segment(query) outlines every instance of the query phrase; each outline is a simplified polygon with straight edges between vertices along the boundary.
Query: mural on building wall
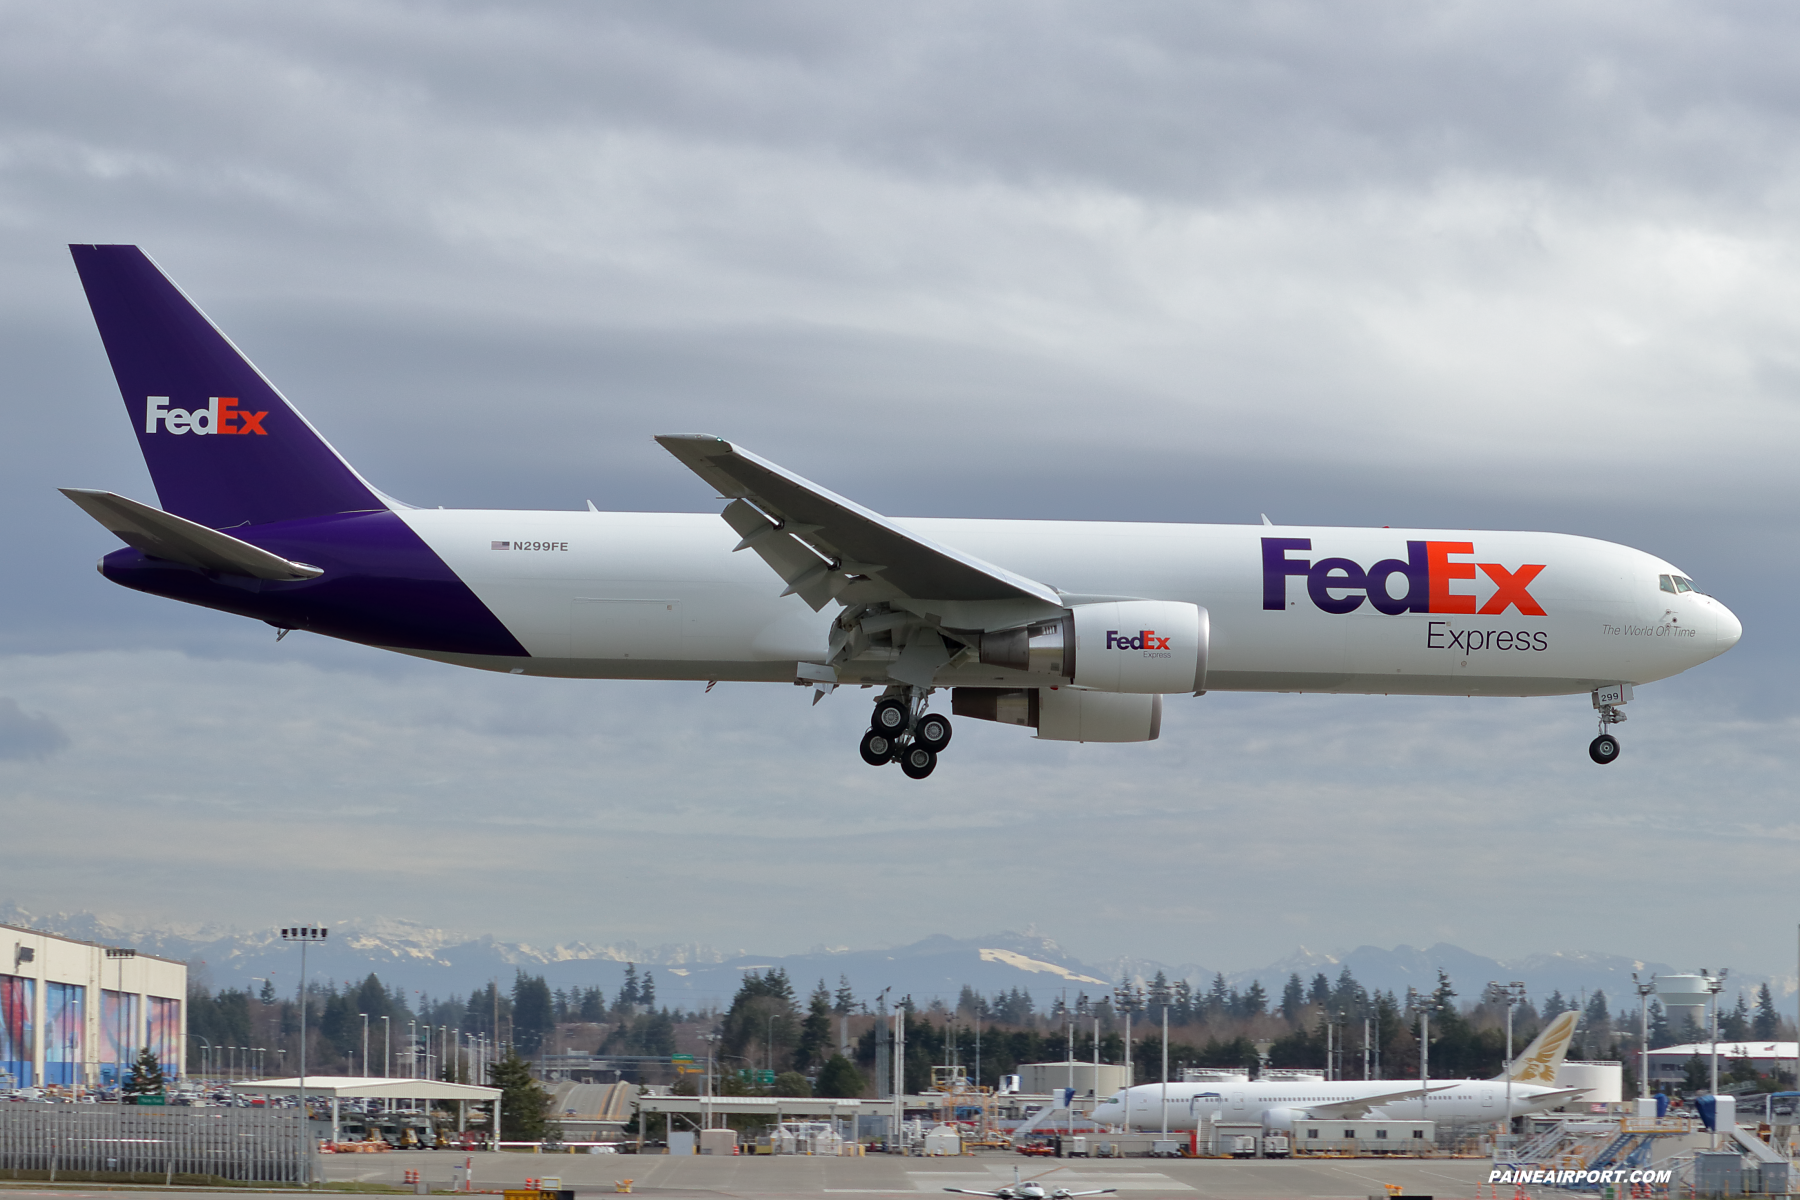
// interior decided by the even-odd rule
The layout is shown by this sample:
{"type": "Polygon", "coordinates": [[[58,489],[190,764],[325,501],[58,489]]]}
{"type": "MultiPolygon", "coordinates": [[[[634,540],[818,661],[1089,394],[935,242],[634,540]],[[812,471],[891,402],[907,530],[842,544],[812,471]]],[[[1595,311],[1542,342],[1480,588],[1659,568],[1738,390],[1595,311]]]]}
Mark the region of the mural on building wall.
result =
{"type": "Polygon", "coordinates": [[[35,997],[35,980],[20,977],[0,975],[0,1072],[12,1075],[16,1086],[32,1086],[38,1082],[33,1076],[33,1017],[35,997]]]}
{"type": "Polygon", "coordinates": [[[147,1040],[167,1078],[173,1078],[180,1074],[179,1054],[182,1025],[180,999],[148,997],[148,1024],[147,1040]]]}
{"type": "Polygon", "coordinates": [[[85,1048],[84,1028],[85,986],[74,984],[47,982],[45,986],[45,1082],[66,1085],[76,1082],[78,1075],[78,1064],[83,1063],[85,1048]]]}
{"type": "Polygon", "coordinates": [[[121,1065],[127,1069],[137,1053],[134,1044],[139,1015],[138,996],[134,993],[122,993],[108,989],[102,989],[103,1008],[100,1033],[102,1077],[110,1082],[119,1080],[121,1065]]]}

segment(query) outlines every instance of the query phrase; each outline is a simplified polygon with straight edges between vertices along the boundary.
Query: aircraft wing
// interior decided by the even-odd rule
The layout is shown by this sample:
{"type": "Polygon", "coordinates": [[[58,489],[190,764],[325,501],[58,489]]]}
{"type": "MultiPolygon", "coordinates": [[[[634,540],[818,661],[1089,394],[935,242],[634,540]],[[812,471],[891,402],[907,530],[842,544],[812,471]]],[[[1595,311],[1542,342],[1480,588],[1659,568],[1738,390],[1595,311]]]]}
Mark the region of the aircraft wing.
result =
{"type": "MultiPolygon", "coordinates": [[[[1533,1104],[1543,1103],[1547,1106],[1553,1106],[1564,1101],[1592,1090],[1591,1088],[1565,1088],[1535,1092],[1528,1097],[1533,1104]]],[[[1515,1094],[1515,1102],[1526,1097],[1515,1094]]]]}
{"type": "Polygon", "coordinates": [[[1310,1105],[1306,1106],[1306,1111],[1316,1118],[1329,1120],[1346,1119],[1358,1119],[1366,1115],[1371,1109],[1391,1102],[1418,1098],[1433,1092],[1453,1089],[1456,1084],[1447,1084],[1442,1086],[1429,1088],[1418,1087],[1346,1101],[1310,1105]]]}
{"type": "Polygon", "coordinates": [[[117,537],[147,555],[224,574],[245,575],[266,580],[295,581],[313,578],[323,574],[322,568],[289,560],[219,531],[107,491],[90,489],[58,489],[117,537]]]}
{"type": "Polygon", "coordinates": [[[799,594],[816,612],[860,578],[875,579],[902,598],[920,601],[974,602],[993,601],[1061,606],[1055,589],[909,532],[887,518],[796,475],[716,436],[699,434],[658,435],[656,441],[731,502],[722,515],[742,539],[737,549],[754,548],[788,585],[786,593],[799,594]]]}
{"type": "Polygon", "coordinates": [[[942,1190],[948,1192],[995,1198],[1000,1196],[1000,1192],[990,1191],[983,1191],[968,1189],[947,1187],[942,1190]]]}

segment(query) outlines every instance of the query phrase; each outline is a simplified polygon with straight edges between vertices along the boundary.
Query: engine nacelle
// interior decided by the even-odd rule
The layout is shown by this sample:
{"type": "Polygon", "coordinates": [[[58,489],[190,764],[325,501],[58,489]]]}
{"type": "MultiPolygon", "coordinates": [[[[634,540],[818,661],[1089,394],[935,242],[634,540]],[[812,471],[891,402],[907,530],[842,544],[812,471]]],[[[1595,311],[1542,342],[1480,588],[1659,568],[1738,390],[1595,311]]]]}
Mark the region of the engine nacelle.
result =
{"type": "Polygon", "coordinates": [[[1071,610],[1075,636],[1074,684],[1107,692],[1154,694],[1204,691],[1209,635],[1209,618],[1205,609],[1188,603],[1164,601],[1120,601],[1080,605],[1071,610]]]}
{"type": "Polygon", "coordinates": [[[978,635],[978,658],[981,663],[1019,671],[1073,679],[1075,638],[1072,618],[1066,614],[1060,618],[1038,622],[1019,628],[978,635]]]}
{"type": "Polygon", "coordinates": [[[952,715],[1035,728],[1040,739],[1091,742],[1135,742],[1156,740],[1160,733],[1162,699],[1160,695],[1105,693],[1062,687],[1019,689],[960,687],[952,688],[952,715]]]}
{"type": "Polygon", "coordinates": [[[1210,631],[1208,611],[1195,605],[1168,601],[1116,601],[1075,606],[1063,616],[1010,630],[959,636],[976,643],[979,662],[1032,674],[1059,677],[1083,688],[1109,692],[1152,694],[1204,691],[1210,631]]]}

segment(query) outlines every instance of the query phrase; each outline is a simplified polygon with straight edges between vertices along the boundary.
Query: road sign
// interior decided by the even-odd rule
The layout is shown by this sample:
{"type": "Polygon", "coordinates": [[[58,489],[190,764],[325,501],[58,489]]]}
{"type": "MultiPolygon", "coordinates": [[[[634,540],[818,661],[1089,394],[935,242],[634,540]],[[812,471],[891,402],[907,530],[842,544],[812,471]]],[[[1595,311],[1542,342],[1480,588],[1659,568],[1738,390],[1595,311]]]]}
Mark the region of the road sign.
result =
{"type": "Polygon", "coordinates": [[[166,1106],[166,1096],[162,1094],[139,1094],[132,1099],[137,1106],[166,1106]]]}
{"type": "Polygon", "coordinates": [[[695,1057],[690,1054],[675,1054],[670,1057],[672,1062],[678,1064],[691,1064],[695,1061],[695,1057]]]}
{"type": "Polygon", "coordinates": [[[758,1084],[765,1086],[773,1085],[775,1081],[775,1073],[771,1070],[758,1070],[756,1073],[756,1080],[758,1084]]]}

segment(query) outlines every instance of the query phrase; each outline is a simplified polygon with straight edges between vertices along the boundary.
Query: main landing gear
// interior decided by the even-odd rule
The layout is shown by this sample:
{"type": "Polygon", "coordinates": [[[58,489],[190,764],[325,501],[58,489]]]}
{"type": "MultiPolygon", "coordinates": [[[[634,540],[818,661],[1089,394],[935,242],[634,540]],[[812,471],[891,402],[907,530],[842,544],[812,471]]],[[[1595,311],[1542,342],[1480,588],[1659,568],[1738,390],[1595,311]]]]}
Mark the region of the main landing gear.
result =
{"type": "Polygon", "coordinates": [[[897,761],[906,775],[914,779],[924,779],[935,770],[939,755],[952,739],[951,722],[942,715],[924,711],[929,689],[914,687],[894,687],[875,704],[870,728],[861,739],[859,751],[864,761],[874,767],[897,761]]]}

